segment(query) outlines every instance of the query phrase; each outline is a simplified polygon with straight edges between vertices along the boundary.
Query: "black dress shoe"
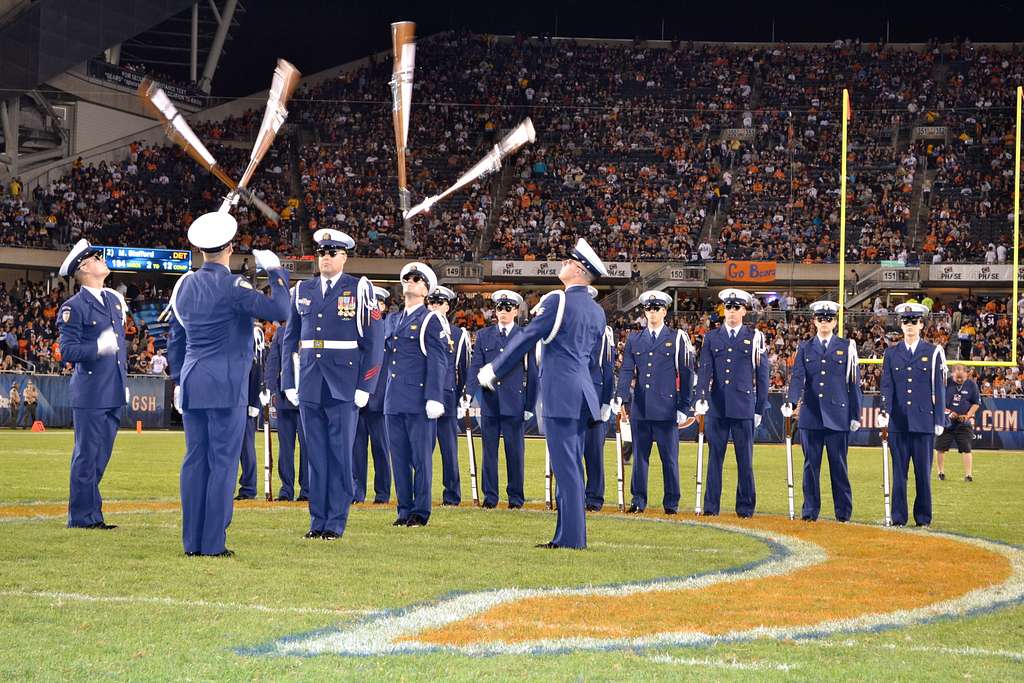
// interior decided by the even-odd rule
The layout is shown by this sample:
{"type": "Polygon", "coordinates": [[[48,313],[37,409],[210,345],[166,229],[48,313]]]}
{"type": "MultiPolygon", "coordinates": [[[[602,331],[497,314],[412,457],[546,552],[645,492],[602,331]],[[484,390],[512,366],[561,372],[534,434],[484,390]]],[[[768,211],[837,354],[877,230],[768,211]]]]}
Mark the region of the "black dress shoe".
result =
{"type": "Polygon", "coordinates": [[[442,502],[442,507],[458,507],[461,503],[449,502],[442,502]]]}
{"type": "Polygon", "coordinates": [[[632,514],[641,514],[645,511],[634,504],[629,507],[625,512],[632,514]]]}
{"type": "Polygon", "coordinates": [[[664,510],[664,514],[669,515],[676,515],[677,513],[677,509],[667,508],[664,510]]]}
{"type": "Polygon", "coordinates": [[[426,526],[428,522],[427,518],[419,515],[413,515],[408,518],[407,526],[411,527],[426,526]]]}
{"type": "Polygon", "coordinates": [[[304,534],[304,539],[313,539],[320,538],[323,532],[310,530],[304,534]]]}
{"type": "Polygon", "coordinates": [[[551,542],[541,543],[534,546],[535,548],[546,549],[556,549],[560,546],[551,542]]]}
{"type": "Polygon", "coordinates": [[[710,517],[720,516],[718,512],[702,511],[701,516],[710,517]]]}
{"type": "Polygon", "coordinates": [[[308,502],[308,497],[303,495],[304,496],[300,496],[295,500],[298,502],[308,502]]]}
{"type": "Polygon", "coordinates": [[[407,526],[408,524],[409,518],[398,518],[393,522],[392,526],[400,527],[401,526],[407,526]]]}
{"type": "Polygon", "coordinates": [[[341,537],[341,534],[330,530],[326,530],[320,534],[320,538],[326,541],[332,541],[337,539],[341,537]]]}
{"type": "Polygon", "coordinates": [[[802,515],[801,520],[807,522],[815,522],[816,520],[817,519],[809,516],[803,516],[802,515]]]}
{"type": "Polygon", "coordinates": [[[117,528],[117,525],[113,525],[107,524],[103,522],[97,522],[84,528],[103,530],[109,530],[117,528]]]}
{"type": "Polygon", "coordinates": [[[292,500],[290,497],[280,496],[279,496],[274,499],[274,501],[279,502],[289,502],[292,500]]]}
{"type": "Polygon", "coordinates": [[[743,519],[750,518],[752,517],[752,513],[737,513],[737,517],[743,519]]]}
{"type": "Polygon", "coordinates": [[[187,557],[194,557],[199,556],[202,554],[199,552],[187,551],[183,554],[187,557]]]}
{"type": "Polygon", "coordinates": [[[492,509],[496,508],[496,504],[494,503],[490,503],[484,502],[481,507],[482,507],[486,509],[492,509]]]}
{"type": "Polygon", "coordinates": [[[589,512],[595,512],[600,511],[601,507],[594,505],[587,505],[586,507],[586,511],[589,512]]]}
{"type": "Polygon", "coordinates": [[[377,505],[381,505],[388,504],[389,500],[378,500],[374,499],[372,504],[377,505]]]}
{"type": "Polygon", "coordinates": [[[521,509],[523,508],[523,504],[515,504],[509,503],[508,505],[508,509],[521,509]]]}
{"type": "Polygon", "coordinates": [[[255,496],[250,496],[239,494],[235,496],[234,500],[238,501],[243,500],[251,500],[255,499],[255,496]]]}
{"type": "Polygon", "coordinates": [[[213,557],[232,557],[235,555],[234,551],[225,548],[222,552],[214,554],[210,554],[206,556],[213,557]]]}
{"type": "Polygon", "coordinates": [[[895,527],[904,527],[907,525],[904,523],[893,523],[892,526],[895,527]]]}

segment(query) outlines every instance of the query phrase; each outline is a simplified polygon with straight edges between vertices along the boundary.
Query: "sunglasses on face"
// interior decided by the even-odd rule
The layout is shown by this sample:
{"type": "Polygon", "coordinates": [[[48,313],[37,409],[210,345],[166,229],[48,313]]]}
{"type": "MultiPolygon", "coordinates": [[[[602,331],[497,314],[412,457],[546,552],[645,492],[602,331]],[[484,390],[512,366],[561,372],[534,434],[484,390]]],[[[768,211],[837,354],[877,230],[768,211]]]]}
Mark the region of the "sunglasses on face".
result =
{"type": "Polygon", "coordinates": [[[89,258],[93,258],[101,261],[105,260],[105,258],[103,252],[96,252],[92,254],[91,254],[89,258]]]}
{"type": "Polygon", "coordinates": [[[820,316],[815,316],[815,320],[821,322],[831,322],[837,319],[832,315],[818,315],[820,316]]]}
{"type": "Polygon", "coordinates": [[[498,311],[507,311],[509,312],[517,309],[519,307],[515,304],[509,303],[500,303],[495,306],[498,311]]]}
{"type": "Polygon", "coordinates": [[[336,249],[332,248],[318,248],[315,253],[319,257],[328,256],[334,257],[341,253],[348,253],[343,250],[336,249]]]}
{"type": "Polygon", "coordinates": [[[447,297],[429,297],[427,300],[428,303],[433,304],[444,304],[448,303],[447,297]]]}
{"type": "Polygon", "coordinates": [[[648,303],[643,305],[643,309],[646,311],[659,310],[665,308],[662,304],[656,303],[648,303]]]}
{"type": "Polygon", "coordinates": [[[739,304],[729,303],[725,305],[725,309],[728,310],[742,310],[743,306],[739,304]]]}
{"type": "Polygon", "coordinates": [[[918,317],[913,318],[902,318],[902,324],[910,324],[914,325],[918,324],[922,322],[922,318],[918,317]]]}
{"type": "Polygon", "coordinates": [[[401,279],[405,282],[410,282],[419,283],[424,281],[423,277],[417,273],[410,273],[405,276],[401,279]]]}

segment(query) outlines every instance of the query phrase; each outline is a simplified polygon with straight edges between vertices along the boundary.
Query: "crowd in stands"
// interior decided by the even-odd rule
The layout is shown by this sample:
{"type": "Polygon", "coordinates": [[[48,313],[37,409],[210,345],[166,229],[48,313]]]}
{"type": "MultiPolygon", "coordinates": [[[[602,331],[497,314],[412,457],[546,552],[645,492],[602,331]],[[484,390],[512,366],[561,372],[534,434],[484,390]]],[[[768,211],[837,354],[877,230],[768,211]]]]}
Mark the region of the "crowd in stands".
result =
{"type": "MultiPolygon", "coordinates": [[[[70,374],[71,364],[62,362],[56,318],[59,307],[70,295],[62,282],[50,288],[41,283],[31,283],[18,278],[10,288],[0,280],[0,372],[35,372],[41,374],[70,374]]],[[[147,374],[152,371],[152,361],[155,356],[162,355],[162,351],[155,348],[155,340],[142,320],[134,318],[129,311],[125,325],[126,341],[128,345],[128,368],[130,373],[147,374]]],[[[165,301],[168,293],[159,291],[152,283],[146,283],[141,288],[133,284],[120,283],[117,287],[129,304],[129,310],[148,301],[165,301]]]]}

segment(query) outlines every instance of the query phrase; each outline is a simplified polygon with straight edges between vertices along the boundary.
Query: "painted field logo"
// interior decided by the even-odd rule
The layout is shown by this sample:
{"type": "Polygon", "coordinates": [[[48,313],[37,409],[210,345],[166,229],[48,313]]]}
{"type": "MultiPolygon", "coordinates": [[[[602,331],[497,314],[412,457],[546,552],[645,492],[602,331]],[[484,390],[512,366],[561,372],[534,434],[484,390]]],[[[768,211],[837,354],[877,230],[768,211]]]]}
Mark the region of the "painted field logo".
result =
{"type": "MultiPolygon", "coordinates": [[[[758,537],[773,550],[769,558],[745,567],[676,580],[573,589],[497,590],[451,596],[435,602],[375,614],[345,627],[282,639],[246,653],[286,655],[336,654],[361,656],[442,650],[472,654],[545,653],[704,644],[761,638],[803,638],[845,632],[891,628],[994,609],[1024,600],[1024,550],[984,540],[937,533],[848,524],[794,524],[780,518],[762,518],[713,527],[758,537]]],[[[706,522],[648,521],[694,525],[706,522]]]]}

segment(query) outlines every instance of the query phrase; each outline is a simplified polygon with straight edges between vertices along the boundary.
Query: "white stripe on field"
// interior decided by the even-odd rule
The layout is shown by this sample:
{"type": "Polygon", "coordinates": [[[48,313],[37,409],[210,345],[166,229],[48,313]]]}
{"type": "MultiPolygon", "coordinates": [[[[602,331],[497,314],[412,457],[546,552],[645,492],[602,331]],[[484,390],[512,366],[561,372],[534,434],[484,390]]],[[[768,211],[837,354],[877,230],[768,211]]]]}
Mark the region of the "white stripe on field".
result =
{"type": "Polygon", "coordinates": [[[770,671],[788,672],[799,667],[794,664],[766,662],[742,662],[736,659],[726,660],[719,660],[707,658],[681,658],[664,655],[646,657],[647,660],[655,663],[682,666],[715,668],[737,670],[770,671]]]}
{"type": "Polygon", "coordinates": [[[54,591],[33,591],[8,590],[0,592],[0,598],[29,598],[75,602],[85,602],[123,604],[138,604],[190,608],[204,608],[234,610],[248,610],[276,614],[361,615],[371,614],[375,610],[336,609],[305,607],[281,607],[269,606],[256,603],[235,603],[200,600],[183,600],[165,597],[141,596],[102,596],[54,591]]]}

